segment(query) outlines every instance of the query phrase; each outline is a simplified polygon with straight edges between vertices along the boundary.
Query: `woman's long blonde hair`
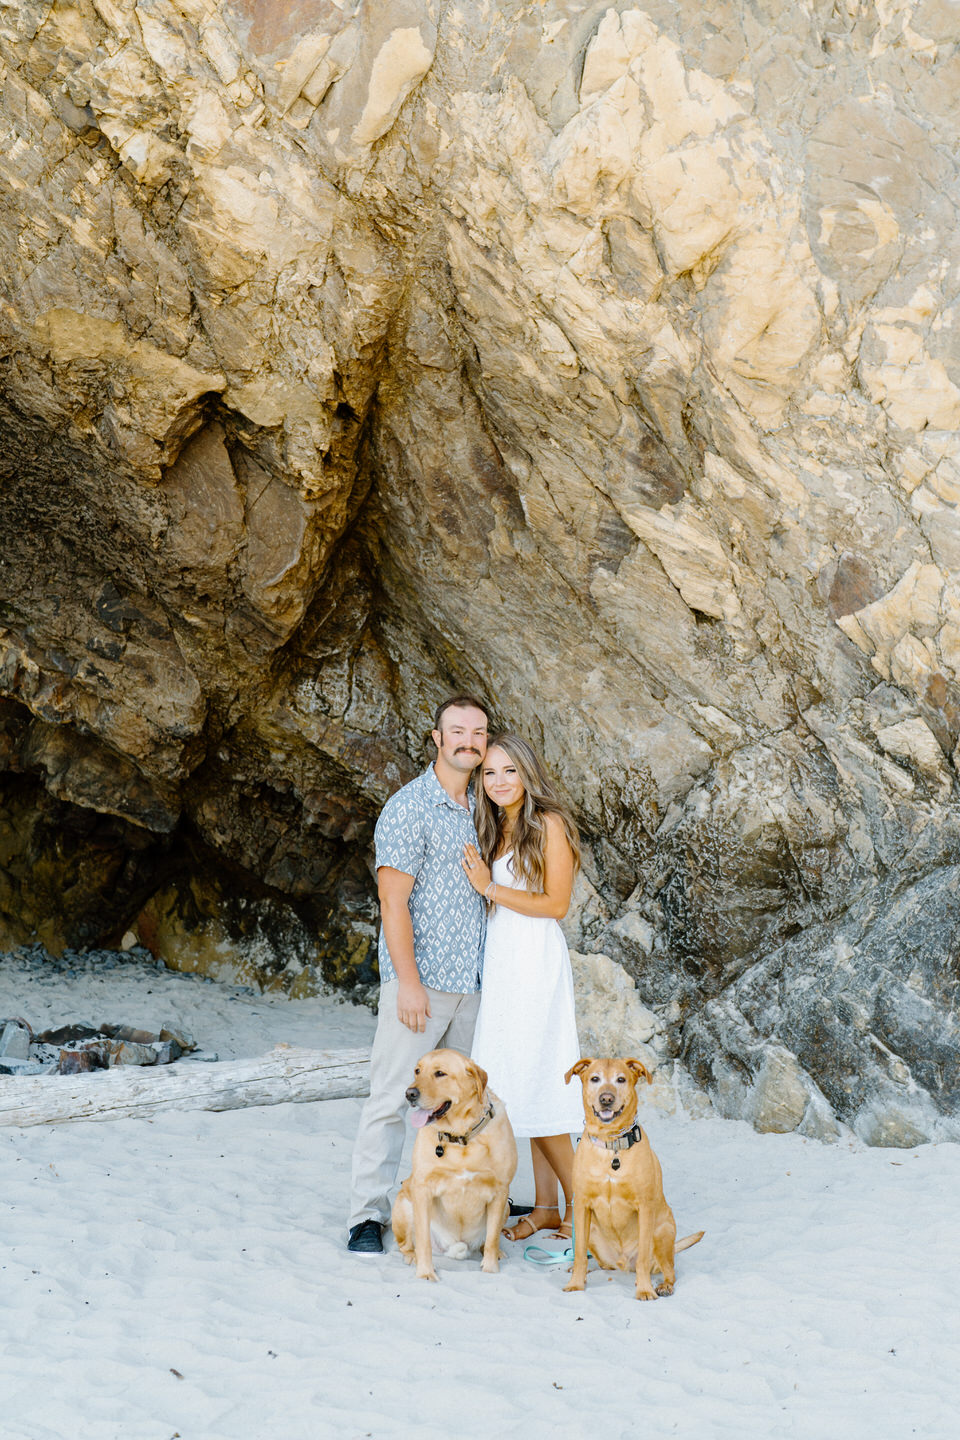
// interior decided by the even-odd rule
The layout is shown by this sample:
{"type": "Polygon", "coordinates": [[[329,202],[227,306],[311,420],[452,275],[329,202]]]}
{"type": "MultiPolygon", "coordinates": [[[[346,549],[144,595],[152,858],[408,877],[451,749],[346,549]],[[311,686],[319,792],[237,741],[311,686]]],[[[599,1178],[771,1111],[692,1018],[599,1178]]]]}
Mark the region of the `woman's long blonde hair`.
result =
{"type": "MultiPolygon", "coordinates": [[[[558,815],[573,853],[575,874],[580,865],[580,845],[578,832],[571,816],[539,757],[526,740],[510,731],[495,736],[489,743],[488,752],[497,746],[510,757],[525,792],[523,805],[517,819],[512,838],[514,875],[525,882],[531,893],[543,893],[545,864],[544,853],[546,835],[543,817],[548,813],[558,815]]],[[[480,852],[487,865],[491,867],[502,843],[504,813],[487,795],[483,787],[481,763],[475,784],[475,820],[480,852]]]]}

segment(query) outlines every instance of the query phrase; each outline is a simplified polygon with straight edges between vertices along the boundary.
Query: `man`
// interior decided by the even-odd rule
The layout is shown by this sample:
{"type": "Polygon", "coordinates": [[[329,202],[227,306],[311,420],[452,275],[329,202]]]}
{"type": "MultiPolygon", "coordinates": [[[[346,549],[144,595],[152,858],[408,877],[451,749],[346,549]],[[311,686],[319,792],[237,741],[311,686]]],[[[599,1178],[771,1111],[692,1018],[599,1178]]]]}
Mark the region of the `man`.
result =
{"type": "Polygon", "coordinates": [[[379,955],[381,986],[378,1024],[371,1055],[370,1095],[363,1109],[354,1151],[348,1249],[362,1253],[382,1253],[382,1231],[390,1216],[389,1191],[396,1182],[404,1140],[405,1091],[418,1058],[429,1050],[446,1046],[469,1053],[478,1009],[485,915],[484,902],[465,877],[461,862],[465,843],[476,844],[470,777],[487,752],[488,713],[485,705],[471,695],[456,695],[438,707],[432,737],[438,752],[436,762],[387,801],[374,831],[381,920],[379,955]]]}

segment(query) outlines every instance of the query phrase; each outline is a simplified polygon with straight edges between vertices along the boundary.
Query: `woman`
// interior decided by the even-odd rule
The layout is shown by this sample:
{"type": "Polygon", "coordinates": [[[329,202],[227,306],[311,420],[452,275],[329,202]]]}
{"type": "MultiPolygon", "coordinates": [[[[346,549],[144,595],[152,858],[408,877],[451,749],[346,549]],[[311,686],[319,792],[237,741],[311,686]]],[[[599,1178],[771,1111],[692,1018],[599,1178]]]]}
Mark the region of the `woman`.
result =
{"type": "Polygon", "coordinates": [[[563,1237],[571,1235],[573,1150],[569,1132],[583,1128],[582,1102],[576,1087],[565,1087],[563,1075],[580,1058],[569,955],[559,921],[567,912],[579,859],[578,833],[536,753],[523,738],[504,732],[492,741],[482,764],[475,811],[479,848],[467,844],[462,865],[471,884],[489,903],[481,999],[472,1056],[488,1072],[491,1087],[503,1101],[517,1137],[530,1137],[536,1193],[533,1211],[505,1233],[510,1240],[526,1239],[542,1228],[556,1228],[563,1237]],[[565,1199],[563,1221],[557,1208],[558,1181],[565,1199]]]}

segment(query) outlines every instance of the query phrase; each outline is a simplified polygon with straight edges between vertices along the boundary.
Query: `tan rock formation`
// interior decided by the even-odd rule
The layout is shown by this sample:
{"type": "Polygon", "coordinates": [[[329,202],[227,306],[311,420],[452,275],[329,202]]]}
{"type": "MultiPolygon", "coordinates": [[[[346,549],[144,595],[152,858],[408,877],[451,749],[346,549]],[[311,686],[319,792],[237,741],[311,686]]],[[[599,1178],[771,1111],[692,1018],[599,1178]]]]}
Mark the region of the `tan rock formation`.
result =
{"type": "MultiPolygon", "coordinates": [[[[471,684],[540,745],[576,807],[589,850],[576,945],[623,962],[699,1080],[776,1127],[834,1113],[872,1138],[949,1132],[959,1099],[908,1012],[914,995],[934,1008],[939,1055],[957,1055],[953,962],[957,743],[960,736],[960,358],[956,226],[960,43],[952,7],[937,0],[750,7],[740,0],[516,3],[340,0],[28,0],[0,11],[0,226],[4,565],[0,689],[15,704],[3,734],[19,805],[38,784],[61,805],[114,817],[116,845],[136,827],[148,848],[107,928],[127,925],[151,893],[222,895],[225,882],[291,908],[332,965],[367,949],[372,917],[368,846],[375,809],[421,762],[429,713],[448,685],[471,684]],[[824,965],[848,999],[806,1029],[776,976],[785,945],[795,989],[811,995],[824,965]],[[888,918],[922,892],[942,919],[915,954],[897,953],[888,918]]],[[[19,875],[36,827],[14,825],[4,866],[19,875]]],[[[23,934],[13,901],[4,906],[8,935],[23,934]]]]}

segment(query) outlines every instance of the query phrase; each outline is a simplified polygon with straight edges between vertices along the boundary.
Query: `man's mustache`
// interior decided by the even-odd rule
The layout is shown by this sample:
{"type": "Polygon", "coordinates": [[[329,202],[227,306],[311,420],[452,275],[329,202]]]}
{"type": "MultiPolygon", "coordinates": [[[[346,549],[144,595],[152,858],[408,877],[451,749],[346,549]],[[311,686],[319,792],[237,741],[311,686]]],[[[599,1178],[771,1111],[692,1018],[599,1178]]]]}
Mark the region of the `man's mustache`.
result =
{"type": "Polygon", "coordinates": [[[476,754],[479,758],[480,752],[473,747],[468,747],[459,747],[455,750],[454,754],[467,753],[476,754]]]}

